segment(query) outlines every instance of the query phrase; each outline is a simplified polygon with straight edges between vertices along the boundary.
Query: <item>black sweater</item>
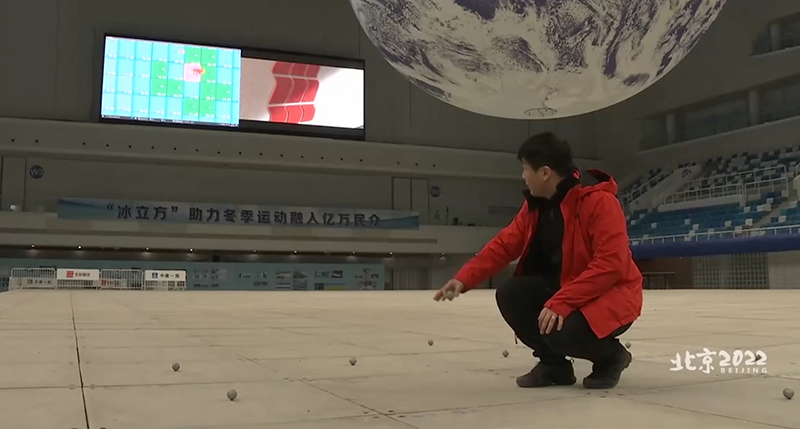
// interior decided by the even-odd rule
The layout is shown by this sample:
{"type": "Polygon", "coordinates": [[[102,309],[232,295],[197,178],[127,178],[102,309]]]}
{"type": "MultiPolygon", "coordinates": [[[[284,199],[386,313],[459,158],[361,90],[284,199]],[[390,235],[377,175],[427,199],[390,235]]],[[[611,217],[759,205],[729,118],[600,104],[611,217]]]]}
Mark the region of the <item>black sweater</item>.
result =
{"type": "Polygon", "coordinates": [[[520,276],[543,276],[558,284],[560,278],[562,262],[562,245],[564,230],[564,221],[560,205],[566,195],[571,189],[580,184],[579,180],[573,177],[569,177],[562,180],[557,187],[557,193],[550,199],[531,196],[529,191],[525,192],[530,211],[538,209],[538,220],[535,232],[529,244],[527,253],[519,260],[521,267],[520,276]]]}

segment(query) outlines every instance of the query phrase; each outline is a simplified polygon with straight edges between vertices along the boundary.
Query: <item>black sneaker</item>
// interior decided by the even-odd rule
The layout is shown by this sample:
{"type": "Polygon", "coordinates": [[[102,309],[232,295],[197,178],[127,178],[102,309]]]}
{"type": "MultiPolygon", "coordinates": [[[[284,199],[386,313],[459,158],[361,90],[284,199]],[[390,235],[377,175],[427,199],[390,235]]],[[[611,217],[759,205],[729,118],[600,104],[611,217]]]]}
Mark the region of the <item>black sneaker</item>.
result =
{"type": "Polygon", "coordinates": [[[546,363],[540,362],[528,373],[522,376],[516,378],[516,382],[519,387],[526,388],[546,387],[555,385],[566,386],[572,385],[576,383],[576,378],[574,374],[574,370],[571,362],[566,361],[555,363],[546,363]]]}
{"type": "Polygon", "coordinates": [[[614,361],[593,363],[593,372],[583,380],[584,387],[588,389],[609,389],[615,387],[618,383],[622,373],[630,364],[632,360],[632,355],[624,348],[620,347],[620,352],[618,356],[614,361]]]}

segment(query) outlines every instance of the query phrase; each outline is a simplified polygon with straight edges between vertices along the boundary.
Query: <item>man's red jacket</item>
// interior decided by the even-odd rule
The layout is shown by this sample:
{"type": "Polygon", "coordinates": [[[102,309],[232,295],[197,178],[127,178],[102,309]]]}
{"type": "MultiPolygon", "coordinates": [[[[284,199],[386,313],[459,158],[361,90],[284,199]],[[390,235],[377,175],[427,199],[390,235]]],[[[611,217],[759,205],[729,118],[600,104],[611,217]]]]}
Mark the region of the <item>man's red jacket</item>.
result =
{"type": "MultiPolygon", "coordinates": [[[[627,231],[627,222],[620,203],[616,197],[618,186],[611,176],[599,170],[589,170],[588,173],[599,180],[599,184],[588,186],[576,186],[568,192],[561,204],[564,223],[564,234],[562,252],[561,288],[544,306],[564,318],[576,309],[583,313],[595,334],[600,338],[604,338],[621,326],[633,322],[641,314],[643,277],[632,258],[627,231]]],[[[473,288],[518,258],[527,254],[528,247],[535,230],[538,218],[537,209],[529,210],[527,200],[510,225],[505,228],[457,273],[455,279],[461,281],[468,290],[473,288]]],[[[517,275],[522,264],[518,264],[517,275]]]]}

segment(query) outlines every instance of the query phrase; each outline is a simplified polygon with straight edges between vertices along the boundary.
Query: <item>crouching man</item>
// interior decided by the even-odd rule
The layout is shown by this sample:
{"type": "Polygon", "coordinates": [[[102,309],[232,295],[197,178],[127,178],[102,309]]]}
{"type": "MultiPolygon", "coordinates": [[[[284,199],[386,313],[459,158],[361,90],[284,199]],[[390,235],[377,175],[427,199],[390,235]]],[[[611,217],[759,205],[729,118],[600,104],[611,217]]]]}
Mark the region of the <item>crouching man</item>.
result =
{"type": "Polygon", "coordinates": [[[501,315],[523,343],[532,349],[539,362],[530,372],[516,379],[519,387],[539,387],[574,384],[576,380],[573,367],[567,356],[592,361],[594,370],[582,381],[585,388],[608,389],[617,386],[622,372],[630,365],[632,357],[616,338],[626,331],[640,315],[642,304],[642,275],[632,260],[625,216],[616,195],[618,185],[609,175],[597,170],[588,171],[600,182],[590,186],[581,186],[568,143],[547,132],[530,138],[519,148],[518,157],[522,164],[526,200],[514,220],[495,237],[448,282],[433,298],[438,301],[454,297],[471,289],[519,258],[514,277],[496,290],[496,301],[501,315]]]}

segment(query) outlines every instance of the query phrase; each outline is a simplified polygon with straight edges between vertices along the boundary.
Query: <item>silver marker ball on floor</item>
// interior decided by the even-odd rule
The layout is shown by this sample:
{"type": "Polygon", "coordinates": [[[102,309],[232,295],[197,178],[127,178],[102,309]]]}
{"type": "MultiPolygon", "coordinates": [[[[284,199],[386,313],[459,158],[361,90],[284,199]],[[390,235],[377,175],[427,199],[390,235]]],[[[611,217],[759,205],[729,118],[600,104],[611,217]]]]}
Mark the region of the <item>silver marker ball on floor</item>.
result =
{"type": "Polygon", "coordinates": [[[503,357],[507,357],[509,356],[509,352],[506,350],[505,349],[502,353],[503,357]]]}
{"type": "Polygon", "coordinates": [[[180,370],[180,364],[178,363],[174,363],[172,366],[172,370],[176,372],[180,370]]]}
{"type": "Polygon", "coordinates": [[[629,349],[631,347],[631,343],[629,342],[625,342],[625,347],[629,349]]]}
{"type": "Polygon", "coordinates": [[[794,391],[792,389],[786,388],[783,391],[783,395],[788,399],[792,399],[794,395],[794,391]]]}
{"type": "Polygon", "coordinates": [[[234,401],[237,398],[238,394],[236,390],[232,389],[227,392],[227,396],[230,401],[234,401]]]}
{"type": "Polygon", "coordinates": [[[428,340],[429,347],[430,345],[431,347],[434,343],[434,341],[432,340],[428,340]]]}
{"type": "Polygon", "coordinates": [[[446,298],[449,300],[453,300],[455,295],[453,291],[452,290],[448,290],[446,293],[446,298]]]}
{"type": "Polygon", "coordinates": [[[349,360],[350,364],[354,366],[357,362],[356,357],[355,359],[354,357],[349,360]]]}

